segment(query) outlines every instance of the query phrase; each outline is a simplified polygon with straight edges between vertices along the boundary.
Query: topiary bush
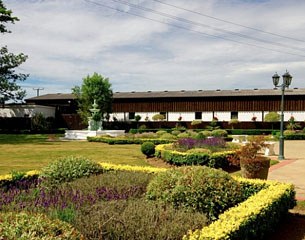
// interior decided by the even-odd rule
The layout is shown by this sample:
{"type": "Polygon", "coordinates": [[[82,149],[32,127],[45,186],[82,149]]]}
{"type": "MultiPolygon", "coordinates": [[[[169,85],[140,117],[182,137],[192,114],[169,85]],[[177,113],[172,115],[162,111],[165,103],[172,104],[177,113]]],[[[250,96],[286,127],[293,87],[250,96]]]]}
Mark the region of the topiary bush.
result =
{"type": "Polygon", "coordinates": [[[144,142],[141,146],[141,152],[145,155],[146,155],[147,158],[154,156],[155,152],[155,147],[154,143],[150,142],[144,142]]]}
{"type": "Polygon", "coordinates": [[[80,233],[67,223],[57,220],[51,220],[42,214],[37,214],[22,212],[18,213],[12,212],[6,213],[0,213],[0,238],[8,240],[22,239],[33,240],[45,239],[52,240],[60,239],[65,240],[78,240],[85,239],[80,233]]]}
{"type": "Polygon", "coordinates": [[[42,169],[40,176],[41,179],[43,180],[42,183],[51,186],[59,184],[63,182],[67,182],[72,181],[78,178],[91,176],[89,175],[94,174],[99,174],[103,172],[102,168],[99,164],[88,159],[83,157],[68,156],[63,158],[58,159],[55,161],[50,163],[49,165],[42,169]]]}
{"type": "Polygon", "coordinates": [[[243,200],[243,195],[241,189],[241,185],[227,173],[223,171],[202,166],[193,166],[191,167],[183,167],[160,173],[150,182],[147,188],[147,198],[153,200],[161,200],[170,203],[176,208],[184,207],[192,209],[206,214],[211,221],[217,219],[218,215],[227,209],[235,205],[243,200]]]}
{"type": "Polygon", "coordinates": [[[213,130],[211,134],[213,135],[211,136],[218,137],[227,137],[228,136],[228,132],[226,130],[220,129],[215,129],[217,130],[213,130]]]}

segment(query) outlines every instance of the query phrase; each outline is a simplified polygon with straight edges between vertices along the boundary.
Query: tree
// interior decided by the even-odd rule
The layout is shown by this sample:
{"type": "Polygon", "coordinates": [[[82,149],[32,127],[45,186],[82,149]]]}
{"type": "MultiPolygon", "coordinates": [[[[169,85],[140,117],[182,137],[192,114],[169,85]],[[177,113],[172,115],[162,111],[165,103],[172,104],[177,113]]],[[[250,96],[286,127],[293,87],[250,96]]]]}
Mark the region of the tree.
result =
{"type": "Polygon", "coordinates": [[[270,113],[266,114],[264,120],[267,122],[276,122],[280,121],[280,115],[276,112],[268,112],[270,113]]]}
{"type": "MultiPolygon", "coordinates": [[[[0,47],[0,94],[2,98],[3,103],[8,100],[21,100],[25,97],[26,93],[17,83],[19,81],[25,81],[29,74],[16,73],[15,69],[20,65],[26,61],[27,56],[22,53],[18,54],[9,53],[7,46],[0,47]]],[[[0,1],[0,33],[2,34],[7,33],[11,33],[10,32],[5,25],[7,23],[13,23],[20,20],[16,17],[12,17],[12,10],[7,10],[1,0],[0,1]]]]}
{"type": "Polygon", "coordinates": [[[111,85],[108,78],[105,78],[97,73],[95,73],[91,76],[84,77],[82,86],[76,86],[72,89],[72,93],[76,96],[79,108],[78,112],[80,115],[84,123],[88,123],[88,119],[91,115],[90,110],[95,99],[97,104],[100,111],[96,117],[95,115],[95,120],[100,120],[100,119],[104,120],[105,117],[111,112],[112,100],[113,93],[111,87],[111,85]]]}

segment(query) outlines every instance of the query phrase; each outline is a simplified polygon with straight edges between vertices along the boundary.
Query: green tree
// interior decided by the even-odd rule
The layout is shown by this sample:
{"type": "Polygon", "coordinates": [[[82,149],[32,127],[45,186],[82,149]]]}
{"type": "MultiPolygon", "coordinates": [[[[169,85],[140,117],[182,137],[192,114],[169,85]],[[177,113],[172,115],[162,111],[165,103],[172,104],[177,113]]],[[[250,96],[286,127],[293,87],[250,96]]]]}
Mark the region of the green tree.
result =
{"type": "Polygon", "coordinates": [[[105,78],[97,73],[95,73],[91,76],[84,77],[82,86],[76,86],[72,89],[72,93],[76,96],[79,108],[78,112],[85,123],[87,124],[88,118],[91,114],[90,110],[95,99],[97,104],[100,111],[97,116],[94,116],[95,120],[104,119],[111,111],[112,101],[113,91],[112,93],[111,85],[108,78],[105,78]]]}
{"type": "MultiPolygon", "coordinates": [[[[0,49],[0,94],[3,98],[3,103],[8,100],[22,100],[26,94],[25,90],[21,89],[17,82],[26,80],[29,74],[16,73],[15,69],[20,65],[26,61],[27,56],[22,53],[16,55],[12,53],[9,53],[7,46],[2,46],[0,49]]],[[[13,23],[20,20],[16,17],[12,17],[12,11],[7,9],[4,5],[2,0],[0,0],[0,33],[2,34],[6,33],[10,33],[5,24],[9,23],[13,23]]]]}
{"type": "Polygon", "coordinates": [[[270,113],[266,114],[264,120],[267,122],[276,122],[280,121],[280,115],[276,112],[268,112],[270,113]]]}

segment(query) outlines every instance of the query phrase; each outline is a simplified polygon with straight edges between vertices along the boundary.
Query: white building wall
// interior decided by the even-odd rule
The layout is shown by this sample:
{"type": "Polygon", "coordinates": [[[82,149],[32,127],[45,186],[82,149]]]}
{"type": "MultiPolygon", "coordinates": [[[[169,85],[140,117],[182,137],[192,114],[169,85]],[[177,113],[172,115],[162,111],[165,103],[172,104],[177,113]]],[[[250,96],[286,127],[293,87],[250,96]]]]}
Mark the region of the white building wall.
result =
{"type": "Polygon", "coordinates": [[[35,114],[42,113],[44,117],[55,117],[55,107],[46,106],[36,105],[8,105],[10,106],[5,106],[5,108],[0,108],[0,117],[25,117],[33,117],[35,114]]]}
{"type": "Polygon", "coordinates": [[[262,121],[262,112],[238,112],[238,120],[241,122],[247,122],[252,121],[252,119],[255,115],[256,119],[256,121],[262,121]]]}
{"type": "Polygon", "coordinates": [[[180,121],[178,120],[181,115],[181,121],[186,121],[190,122],[194,120],[195,118],[195,112],[169,112],[168,115],[168,121],[180,121]]]}
{"type": "Polygon", "coordinates": [[[208,121],[209,122],[213,120],[213,113],[211,112],[202,112],[202,121],[208,121]]]}
{"type": "Polygon", "coordinates": [[[217,117],[218,119],[218,121],[230,121],[231,119],[231,112],[214,112],[214,117],[217,117]]]}
{"type": "MultiPolygon", "coordinates": [[[[195,120],[195,112],[168,112],[166,121],[178,121],[179,117],[182,117],[181,121],[185,121],[190,122],[195,120]]],[[[244,112],[240,111],[242,112],[238,112],[238,119],[240,122],[247,121],[252,121],[252,117],[254,116],[256,117],[256,121],[260,122],[263,118],[263,113],[265,117],[265,115],[269,113],[268,111],[264,112],[257,111],[255,112],[244,112]]],[[[284,112],[284,121],[288,121],[292,115],[296,121],[305,121],[305,111],[298,111],[296,112],[284,112]]],[[[140,115],[141,117],[140,122],[153,121],[152,118],[155,114],[159,114],[161,112],[135,112],[135,115],[140,115]],[[145,119],[148,118],[148,120],[145,119]]],[[[113,116],[119,121],[124,121],[124,119],[129,122],[129,112],[124,113],[122,112],[120,113],[114,113],[110,114],[110,121],[113,121],[113,116]]],[[[231,121],[231,112],[214,112],[214,116],[218,118],[218,121],[231,121]]],[[[202,112],[202,121],[210,122],[213,118],[213,112],[202,112]]],[[[0,117],[6,115],[10,116],[11,115],[15,115],[19,112],[17,110],[13,113],[4,111],[0,109],[0,117]]],[[[34,110],[29,108],[23,114],[28,114],[32,117],[34,110]]],[[[34,112],[43,112],[38,107],[34,112]]],[[[23,116],[22,113],[17,116],[23,116]]],[[[55,115],[55,108],[54,113],[55,115]]]]}
{"type": "MultiPolygon", "coordinates": [[[[287,115],[288,121],[292,115],[293,116],[296,122],[297,121],[305,121],[305,113],[304,111],[300,112],[302,111],[298,111],[294,112],[291,112],[287,113],[288,117],[287,115]]],[[[285,113],[284,116],[285,118],[285,113]]]]}

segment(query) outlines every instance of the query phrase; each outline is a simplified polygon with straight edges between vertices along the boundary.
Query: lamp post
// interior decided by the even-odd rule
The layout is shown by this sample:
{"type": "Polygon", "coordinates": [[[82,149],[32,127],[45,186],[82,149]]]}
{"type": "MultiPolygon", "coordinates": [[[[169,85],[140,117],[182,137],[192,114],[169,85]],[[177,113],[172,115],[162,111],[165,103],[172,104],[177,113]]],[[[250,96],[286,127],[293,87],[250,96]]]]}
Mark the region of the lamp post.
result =
{"type": "Polygon", "coordinates": [[[291,85],[292,77],[286,69],[286,72],[283,76],[282,74],[283,82],[282,84],[279,84],[280,77],[276,72],[272,77],[274,86],[276,87],[280,87],[281,89],[281,107],[280,130],[279,149],[279,153],[278,158],[279,160],[283,160],[285,159],[284,154],[284,138],[283,134],[284,124],[284,96],[285,88],[289,88],[290,83],[291,85]]]}

